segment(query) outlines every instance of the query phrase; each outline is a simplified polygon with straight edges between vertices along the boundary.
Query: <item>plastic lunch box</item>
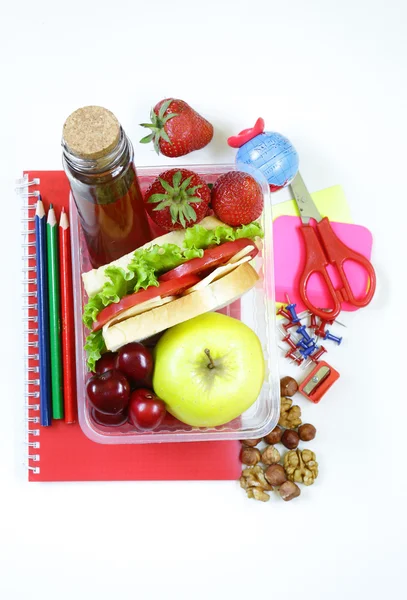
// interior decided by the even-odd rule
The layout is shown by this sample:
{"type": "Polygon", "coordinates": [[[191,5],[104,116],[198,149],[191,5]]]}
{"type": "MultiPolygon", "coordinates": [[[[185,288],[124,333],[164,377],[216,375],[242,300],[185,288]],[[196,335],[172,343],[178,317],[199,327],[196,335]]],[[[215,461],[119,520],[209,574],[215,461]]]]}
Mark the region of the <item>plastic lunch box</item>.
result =
{"type": "MultiPolygon", "coordinates": [[[[82,283],[81,273],[90,269],[85,242],[79,225],[78,216],[74,200],[70,198],[70,209],[74,296],[77,390],[79,422],[84,433],[93,441],[106,444],[129,444],[224,440],[236,440],[261,437],[274,428],[278,421],[280,404],[280,391],[278,371],[277,341],[275,323],[275,305],[271,199],[267,182],[260,173],[255,172],[256,179],[262,184],[264,196],[264,209],[261,221],[265,233],[262,250],[255,258],[253,264],[260,277],[255,287],[240,298],[240,319],[254,330],[261,342],[266,362],[266,377],[260,395],[254,404],[238,418],[227,424],[213,428],[197,428],[181,423],[169,415],[158,429],[150,432],[138,431],[130,423],[117,427],[108,427],[96,424],[90,417],[85,385],[89,376],[86,365],[86,357],[83,347],[86,334],[86,330],[82,322],[82,311],[86,298],[82,283]]],[[[236,165],[189,165],[181,168],[187,168],[197,173],[208,183],[214,183],[221,174],[236,169],[236,165]]],[[[143,193],[153,179],[168,167],[136,168],[143,193]]],[[[221,311],[230,316],[236,316],[236,302],[221,311]]],[[[239,169],[251,172],[251,168],[239,165],[239,169]]]]}

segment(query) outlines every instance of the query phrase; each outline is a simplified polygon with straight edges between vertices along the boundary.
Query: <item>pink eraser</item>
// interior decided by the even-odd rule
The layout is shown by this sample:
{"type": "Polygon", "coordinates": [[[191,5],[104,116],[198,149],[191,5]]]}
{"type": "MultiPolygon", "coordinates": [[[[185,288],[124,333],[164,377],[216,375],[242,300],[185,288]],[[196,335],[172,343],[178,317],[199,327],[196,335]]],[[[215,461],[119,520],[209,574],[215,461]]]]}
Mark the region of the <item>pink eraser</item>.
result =
{"type": "MultiPolygon", "coordinates": [[[[273,230],[276,301],[286,303],[286,294],[288,294],[290,301],[297,304],[296,310],[298,314],[306,309],[299,295],[299,281],[305,262],[305,251],[304,242],[301,232],[301,218],[291,216],[280,216],[273,223],[273,230]]],[[[332,228],[341,241],[370,260],[373,240],[371,232],[366,228],[359,225],[331,222],[332,228]]],[[[343,265],[351,287],[356,297],[363,296],[368,286],[368,275],[362,266],[352,261],[348,261],[343,265]]],[[[329,308],[331,305],[329,292],[319,277],[314,276],[309,279],[308,294],[314,305],[323,308],[329,308]]],[[[336,270],[328,267],[329,274],[335,287],[340,287],[340,282],[336,270]]],[[[351,311],[358,309],[348,303],[342,303],[342,310],[351,311]]]]}

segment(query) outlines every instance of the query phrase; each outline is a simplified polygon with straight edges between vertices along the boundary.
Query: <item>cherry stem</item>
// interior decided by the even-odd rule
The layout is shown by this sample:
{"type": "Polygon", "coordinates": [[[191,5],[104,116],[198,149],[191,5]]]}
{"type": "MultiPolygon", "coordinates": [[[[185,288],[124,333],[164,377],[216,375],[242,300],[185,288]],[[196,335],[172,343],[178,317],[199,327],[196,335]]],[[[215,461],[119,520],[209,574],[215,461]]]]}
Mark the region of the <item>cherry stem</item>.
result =
{"type": "Polygon", "coordinates": [[[206,366],[210,369],[216,368],[213,360],[210,354],[210,350],[208,348],[204,350],[204,351],[208,358],[210,362],[208,362],[210,363],[206,366]]]}

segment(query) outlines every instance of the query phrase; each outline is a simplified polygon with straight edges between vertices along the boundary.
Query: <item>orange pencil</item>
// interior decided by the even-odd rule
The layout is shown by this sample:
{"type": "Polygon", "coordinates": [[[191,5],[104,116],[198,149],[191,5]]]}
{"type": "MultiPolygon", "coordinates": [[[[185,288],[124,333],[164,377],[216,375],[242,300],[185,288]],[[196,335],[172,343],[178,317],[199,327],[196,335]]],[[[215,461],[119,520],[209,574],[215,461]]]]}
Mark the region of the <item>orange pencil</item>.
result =
{"type": "Polygon", "coordinates": [[[68,217],[64,209],[62,209],[60,221],[59,249],[60,265],[61,318],[62,352],[63,382],[64,408],[65,422],[69,424],[76,422],[77,416],[76,389],[74,333],[72,281],[69,222],[68,217]]]}

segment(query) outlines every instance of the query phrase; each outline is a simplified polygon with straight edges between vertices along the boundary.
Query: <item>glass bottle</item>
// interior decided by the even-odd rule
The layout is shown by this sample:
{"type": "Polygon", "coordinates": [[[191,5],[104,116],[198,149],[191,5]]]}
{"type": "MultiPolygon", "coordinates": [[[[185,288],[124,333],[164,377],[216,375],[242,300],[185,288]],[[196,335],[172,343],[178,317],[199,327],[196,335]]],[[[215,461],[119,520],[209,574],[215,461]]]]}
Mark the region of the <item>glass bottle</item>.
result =
{"type": "Polygon", "coordinates": [[[133,160],[133,147],[116,118],[110,111],[101,107],[90,106],[79,109],[70,115],[64,124],[62,144],[63,150],[63,166],[68,177],[86,242],[92,266],[96,268],[112,261],[146,243],[152,238],[146,214],[144,209],[143,200],[133,160]]]}

